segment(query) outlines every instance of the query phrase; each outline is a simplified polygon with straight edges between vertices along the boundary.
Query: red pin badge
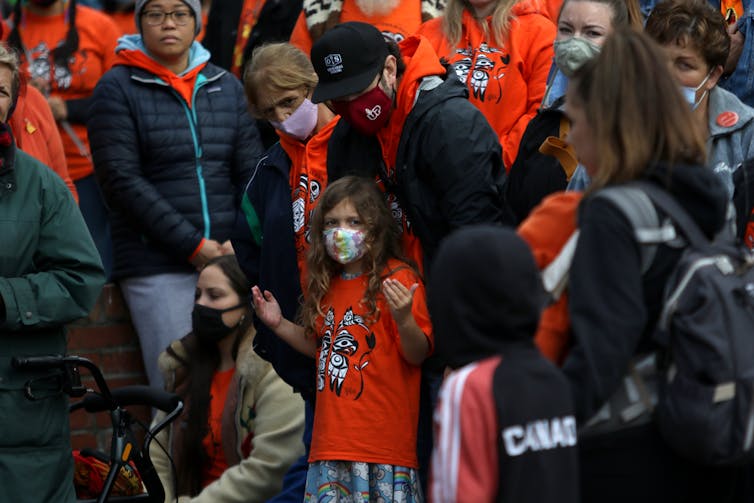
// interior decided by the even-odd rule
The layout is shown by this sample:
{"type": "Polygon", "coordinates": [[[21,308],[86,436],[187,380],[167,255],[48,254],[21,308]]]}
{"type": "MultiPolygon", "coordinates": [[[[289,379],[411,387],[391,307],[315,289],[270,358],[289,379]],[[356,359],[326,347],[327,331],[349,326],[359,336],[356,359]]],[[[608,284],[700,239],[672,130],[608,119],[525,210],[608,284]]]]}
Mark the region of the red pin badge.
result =
{"type": "Polygon", "coordinates": [[[738,114],[732,111],[727,111],[719,114],[716,119],[717,124],[722,127],[729,127],[734,126],[738,122],[739,118],[738,114]]]}

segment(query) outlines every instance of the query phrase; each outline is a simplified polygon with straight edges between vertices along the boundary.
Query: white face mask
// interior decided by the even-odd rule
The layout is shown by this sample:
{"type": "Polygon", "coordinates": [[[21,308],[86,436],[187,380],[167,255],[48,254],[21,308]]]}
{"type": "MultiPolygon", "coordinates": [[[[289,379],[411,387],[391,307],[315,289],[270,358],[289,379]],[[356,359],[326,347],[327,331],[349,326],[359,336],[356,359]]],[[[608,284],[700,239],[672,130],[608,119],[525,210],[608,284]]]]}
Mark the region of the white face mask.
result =
{"type": "Polygon", "coordinates": [[[708,92],[706,89],[702,95],[697,101],[696,94],[706,83],[710,77],[713,70],[712,68],[707,75],[699,85],[695,87],[681,86],[681,90],[686,100],[691,106],[693,111],[697,108],[708,92]]]}
{"type": "Polygon", "coordinates": [[[306,140],[312,133],[317,123],[318,111],[318,107],[307,98],[305,98],[299,107],[287,118],[283,122],[273,121],[269,121],[273,127],[289,135],[302,141],[306,140]]]}

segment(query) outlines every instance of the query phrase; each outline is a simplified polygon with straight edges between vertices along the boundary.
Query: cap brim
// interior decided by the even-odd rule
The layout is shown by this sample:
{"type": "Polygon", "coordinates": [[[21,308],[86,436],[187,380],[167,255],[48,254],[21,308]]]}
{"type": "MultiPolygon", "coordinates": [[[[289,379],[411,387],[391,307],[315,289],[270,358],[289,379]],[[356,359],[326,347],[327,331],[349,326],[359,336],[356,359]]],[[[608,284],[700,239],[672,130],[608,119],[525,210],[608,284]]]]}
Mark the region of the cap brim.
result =
{"type": "Polygon", "coordinates": [[[318,103],[360,93],[366,89],[373,81],[379,72],[381,67],[381,63],[371,69],[361,74],[337,81],[329,82],[322,82],[321,79],[314,89],[311,102],[318,103]]]}

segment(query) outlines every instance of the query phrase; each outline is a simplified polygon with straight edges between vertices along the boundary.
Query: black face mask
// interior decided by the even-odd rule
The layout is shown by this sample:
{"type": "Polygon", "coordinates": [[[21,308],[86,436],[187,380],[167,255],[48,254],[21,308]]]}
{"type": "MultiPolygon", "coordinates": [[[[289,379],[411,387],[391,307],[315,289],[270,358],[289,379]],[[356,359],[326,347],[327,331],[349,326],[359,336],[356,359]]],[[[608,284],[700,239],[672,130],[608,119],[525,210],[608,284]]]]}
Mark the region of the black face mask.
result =
{"type": "Polygon", "coordinates": [[[237,327],[228,327],[223,321],[222,314],[246,306],[242,303],[224,310],[214,309],[206,306],[195,304],[192,314],[192,324],[193,332],[200,341],[207,343],[215,343],[221,340],[231,333],[237,327]]]}

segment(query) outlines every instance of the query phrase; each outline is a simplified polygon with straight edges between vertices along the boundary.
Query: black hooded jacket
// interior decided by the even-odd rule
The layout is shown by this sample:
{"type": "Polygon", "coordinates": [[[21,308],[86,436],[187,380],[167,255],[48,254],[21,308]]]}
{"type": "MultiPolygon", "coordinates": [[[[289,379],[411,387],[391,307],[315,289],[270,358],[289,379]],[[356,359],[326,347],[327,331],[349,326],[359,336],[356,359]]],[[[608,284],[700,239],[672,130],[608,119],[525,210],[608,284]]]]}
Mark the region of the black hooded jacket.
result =
{"type": "MultiPolygon", "coordinates": [[[[583,420],[590,418],[619,386],[632,356],[655,349],[650,337],[660,315],[665,285],[683,250],[660,245],[652,264],[645,274],[641,274],[641,250],[635,240],[632,227],[620,211],[605,199],[585,196],[579,211],[580,236],[569,275],[569,311],[575,344],[562,367],[571,383],[578,419],[583,420]]],[[[646,171],[642,178],[667,189],[711,239],[724,225],[728,202],[727,193],[718,176],[700,166],[674,165],[655,165],[646,171]]],[[[658,209],[661,221],[664,213],[658,209]]]]}

